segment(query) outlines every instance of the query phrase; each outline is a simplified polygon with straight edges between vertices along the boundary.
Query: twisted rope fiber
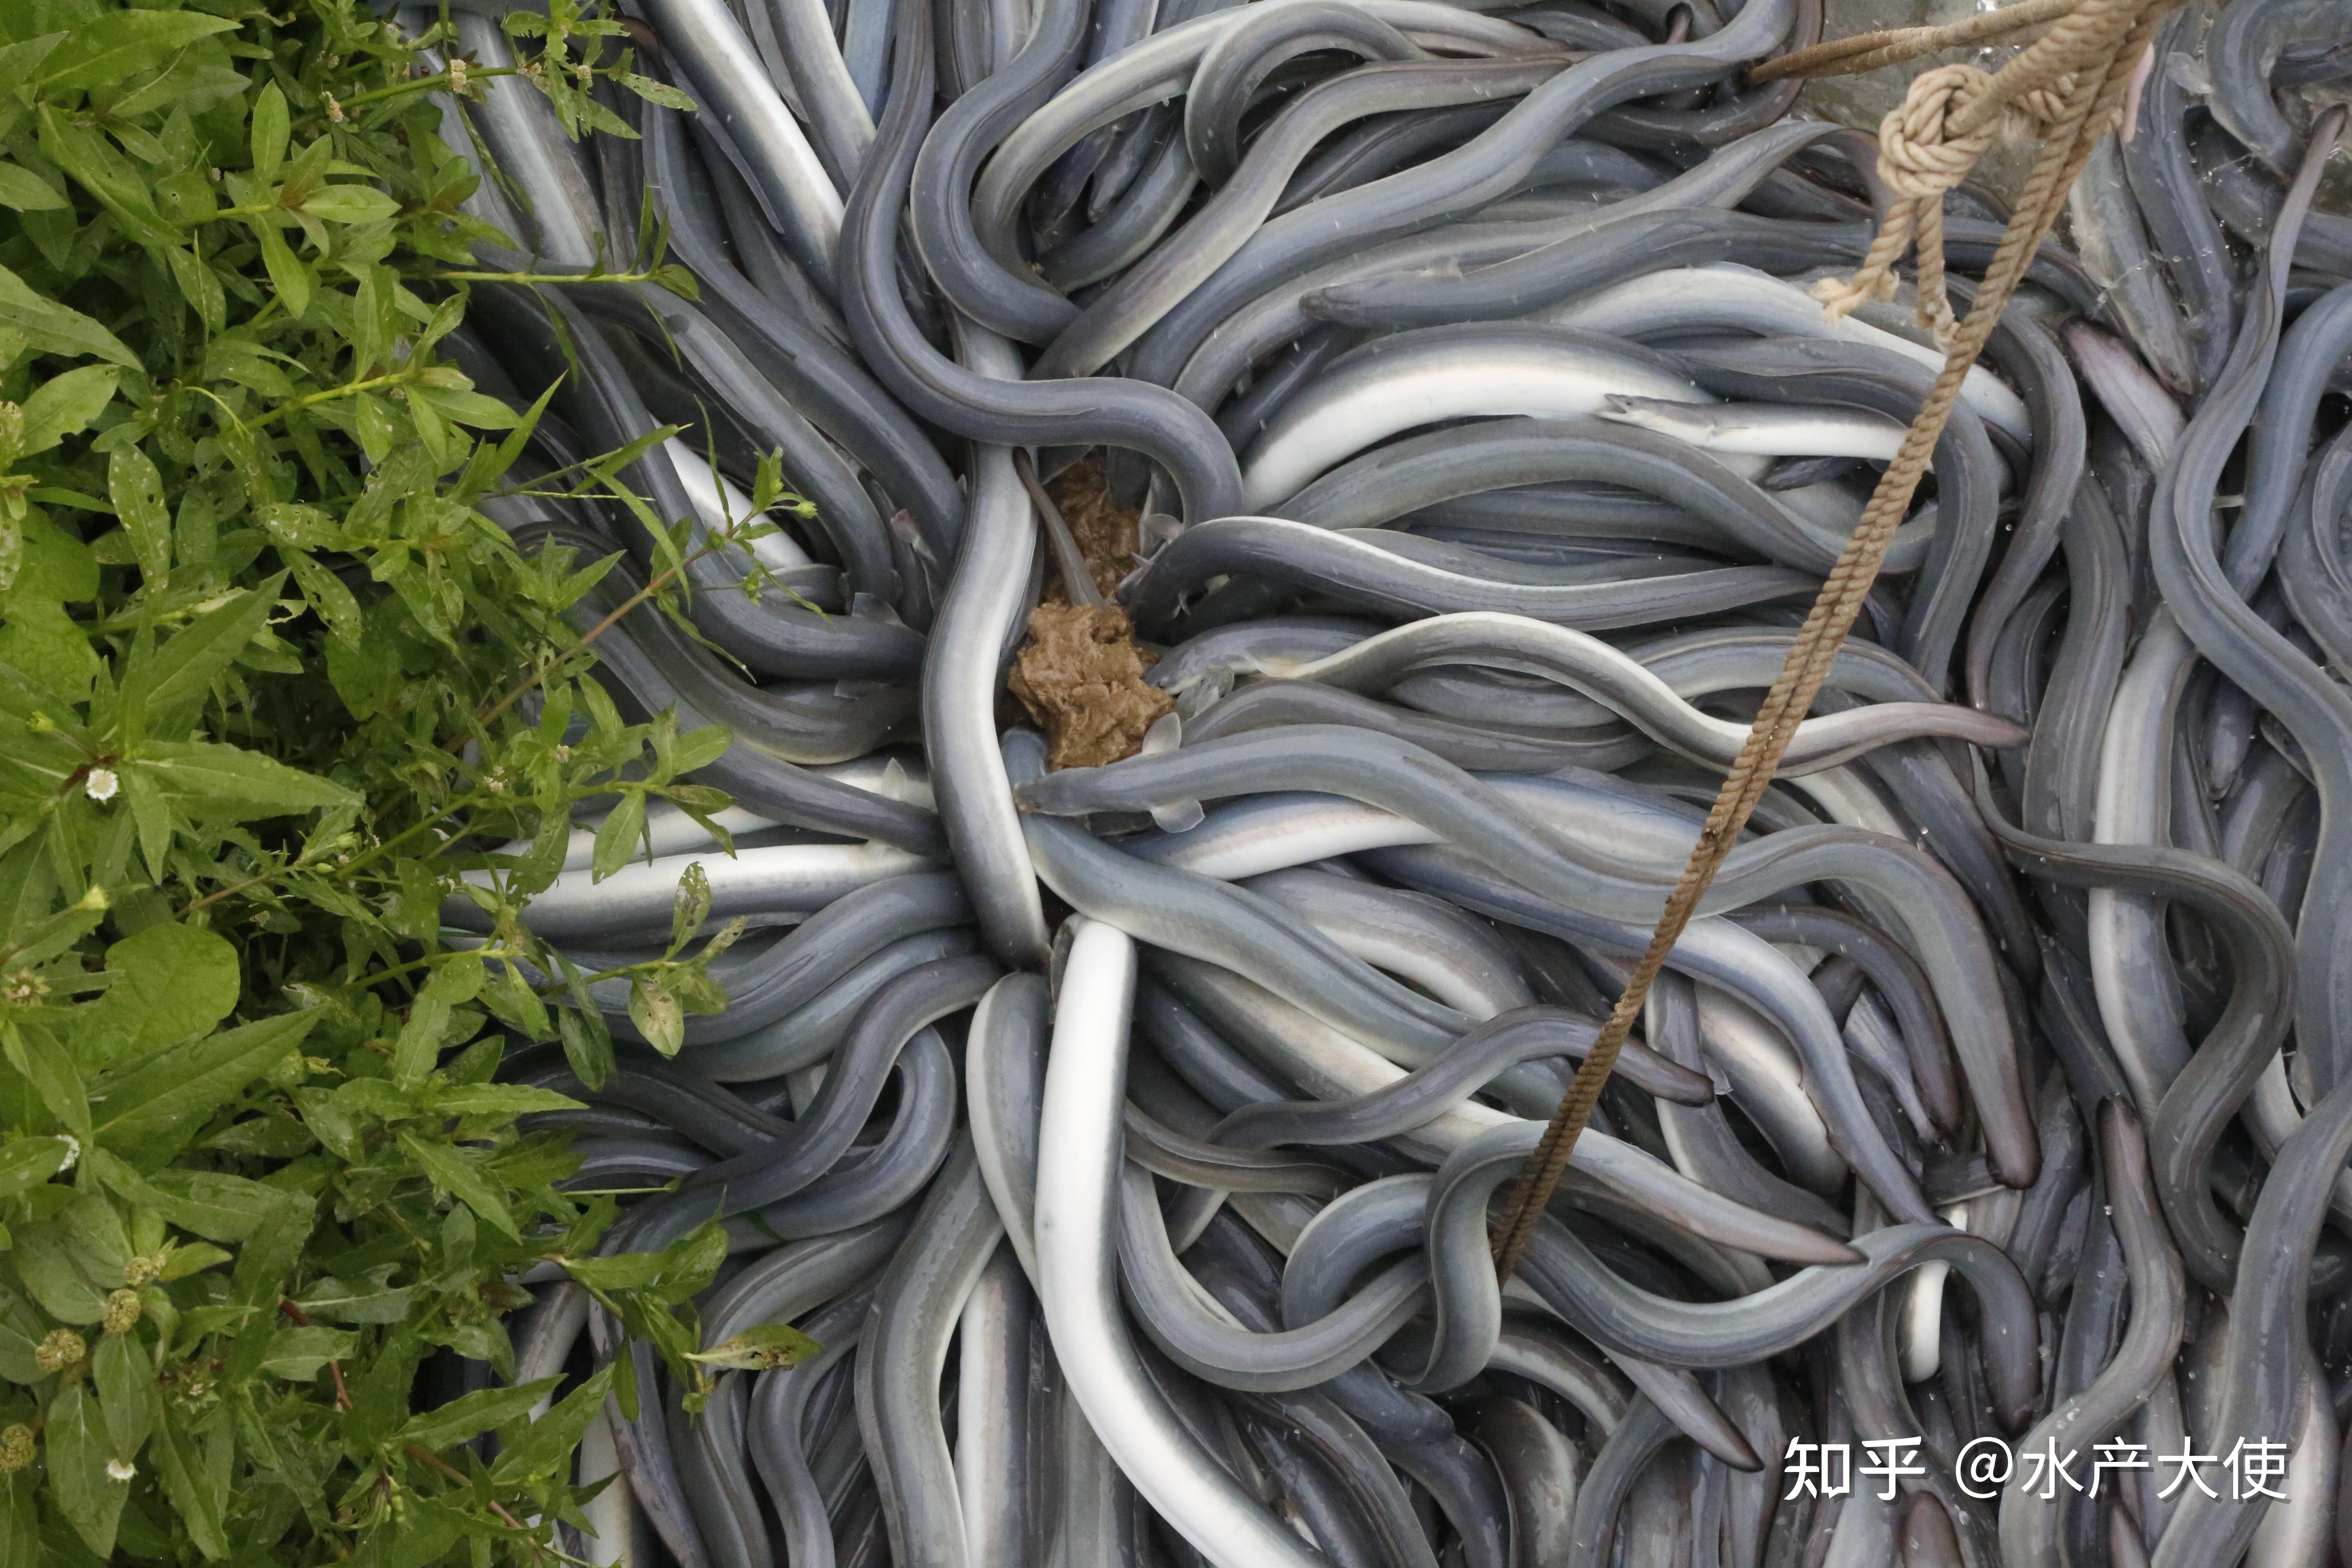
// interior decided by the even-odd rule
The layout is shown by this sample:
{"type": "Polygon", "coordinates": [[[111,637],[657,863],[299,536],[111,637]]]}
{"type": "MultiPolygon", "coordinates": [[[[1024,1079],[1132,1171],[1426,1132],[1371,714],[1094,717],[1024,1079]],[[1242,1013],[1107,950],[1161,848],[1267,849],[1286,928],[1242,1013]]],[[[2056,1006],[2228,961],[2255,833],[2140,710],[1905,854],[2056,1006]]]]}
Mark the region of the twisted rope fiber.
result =
{"type": "Polygon", "coordinates": [[[2059,19],[2070,14],[2078,0],[2027,0],[1992,11],[1948,26],[1886,29],[1822,43],[1758,64],[1746,74],[1750,84],[1761,85],[1789,77],[1809,78],[1861,73],[1931,53],[1969,45],[1986,45],[2008,41],[2008,36],[2059,19]]]}
{"type": "MultiPolygon", "coordinates": [[[[1640,961],[1515,1184],[1513,1202],[1493,1247],[1498,1278],[1514,1273],[1660,971],[1759,802],[1866,599],[1897,528],[1905,518],[1964,383],[2099,137],[2117,123],[2128,84],[2160,18],[2182,0],[2074,0],[2071,10],[2000,73],[1956,89],[1939,70],[1925,73],[1882,129],[1882,142],[1972,142],[2017,104],[2030,102],[2048,128],[2030,177],[1969,315],[1952,330],[1946,364],[1820,592],[1726,779],[1640,961]],[[1929,96],[1940,103],[1941,135],[1916,109],[1929,96]]],[[[1975,160],[1924,159],[1956,185],[1975,160]]],[[[1941,190],[1909,204],[1940,216],[1941,190]]],[[[1972,42],[1993,14],[1952,30],[1972,42]]],[[[1941,231],[1937,221],[1915,223],[1923,247],[1941,231]]],[[[2010,8],[2047,20],[2052,0],[2010,8]]],[[[1927,317],[1927,258],[1922,254],[1922,314],[1927,317]]],[[[1941,297],[1940,252],[1935,256],[1937,296],[1941,297]]]]}

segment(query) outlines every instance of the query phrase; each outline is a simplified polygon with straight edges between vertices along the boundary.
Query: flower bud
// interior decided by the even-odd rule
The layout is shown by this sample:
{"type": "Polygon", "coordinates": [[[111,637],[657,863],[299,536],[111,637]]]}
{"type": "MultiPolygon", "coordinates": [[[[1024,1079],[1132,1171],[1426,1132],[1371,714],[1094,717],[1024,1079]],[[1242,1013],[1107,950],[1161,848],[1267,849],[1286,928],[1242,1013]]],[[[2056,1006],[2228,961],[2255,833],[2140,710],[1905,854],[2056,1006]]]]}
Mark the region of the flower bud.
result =
{"type": "Polygon", "coordinates": [[[60,1372],[81,1362],[87,1354],[87,1345],[81,1335],[70,1329],[59,1328],[49,1332],[37,1346],[34,1352],[37,1366],[45,1373],[60,1372]]]}

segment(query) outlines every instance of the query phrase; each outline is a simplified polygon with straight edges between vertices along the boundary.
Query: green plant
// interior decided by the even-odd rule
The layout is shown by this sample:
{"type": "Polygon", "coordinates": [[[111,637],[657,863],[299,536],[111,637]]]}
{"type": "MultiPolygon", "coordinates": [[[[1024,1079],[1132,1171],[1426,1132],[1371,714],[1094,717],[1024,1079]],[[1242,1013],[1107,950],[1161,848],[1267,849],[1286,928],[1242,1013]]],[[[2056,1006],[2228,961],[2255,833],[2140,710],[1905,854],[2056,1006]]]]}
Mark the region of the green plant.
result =
{"type": "MultiPolygon", "coordinates": [[[[568,618],[604,563],[520,552],[475,505],[505,482],[536,417],[478,394],[435,346],[463,317],[479,226],[460,206],[478,176],[449,146],[411,47],[352,0],[297,0],[283,17],[254,3],[19,0],[0,12],[0,1564],[140,1560],[262,1563],[547,1561],[553,1521],[578,1516],[569,1456],[608,1391],[632,1402],[625,1357],[531,1420],[552,1384],[490,1389],[424,1412],[412,1408],[418,1365],[442,1348],[512,1371],[504,1316],[530,1298],[515,1279],[544,1259],[570,1268],[689,1380],[699,1376],[690,1301],[725,1250],[714,1229],[650,1259],[593,1257],[613,1206],[558,1190],[572,1163],[559,1139],[519,1131],[518,1117],[574,1102],[493,1078],[509,1040],[557,1040],[591,1084],[611,1070],[611,1043],[581,974],[533,941],[516,914],[560,868],[575,807],[604,796],[599,874],[629,855],[652,797],[707,816],[724,798],[679,779],[725,747],[724,734],[625,722],[588,673],[593,656],[568,618]],[[490,912],[496,931],[477,952],[442,944],[442,902],[460,892],[490,912]]],[[[580,87],[598,71],[649,94],[669,93],[600,54],[616,27],[556,0],[525,69],[576,130],[626,132],[580,87]]],[[[625,972],[647,1036],[675,1049],[679,1013],[717,1005],[692,879],[667,954],[625,972]]],[[[539,482],[637,507],[615,477],[635,450],[539,482]]],[[[687,534],[646,515],[673,546],[648,595],[673,599],[687,534]]],[[[720,1350],[719,1365],[793,1352],[772,1335],[720,1350]]],[[[637,277],[685,287],[656,257],[637,277]]]]}

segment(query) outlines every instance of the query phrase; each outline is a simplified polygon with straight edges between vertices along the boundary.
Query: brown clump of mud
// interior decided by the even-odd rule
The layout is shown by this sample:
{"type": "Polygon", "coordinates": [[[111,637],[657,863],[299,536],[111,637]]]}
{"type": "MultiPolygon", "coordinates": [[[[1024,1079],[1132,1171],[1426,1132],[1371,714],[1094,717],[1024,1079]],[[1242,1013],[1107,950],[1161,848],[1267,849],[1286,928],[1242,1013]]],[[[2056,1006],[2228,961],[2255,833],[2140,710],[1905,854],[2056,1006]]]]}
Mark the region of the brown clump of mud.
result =
{"type": "MultiPolygon", "coordinates": [[[[1087,562],[1096,588],[1106,600],[1111,599],[1119,582],[1133,569],[1139,541],[1139,512],[1118,505],[1111,496],[1106,465],[1099,452],[1067,467],[1045,485],[1087,562]]],[[[1064,596],[1057,574],[1052,574],[1046,597],[1064,596]]]]}
{"type": "Polygon", "coordinates": [[[1150,658],[1134,641],[1132,626],[1124,612],[1114,606],[1093,607],[1045,603],[1032,611],[1028,634],[1010,678],[1010,689],[1047,731],[1049,767],[1098,766],[1136,754],[1150,724],[1174,706],[1168,693],[1143,682],[1150,658]]]}
{"type": "MultiPolygon", "coordinates": [[[[1114,604],[1095,607],[1071,605],[1056,574],[1049,572],[1046,600],[1034,610],[1007,684],[1029,713],[1046,731],[1050,768],[1103,765],[1136,754],[1150,726],[1174,706],[1169,694],[1144,682],[1143,675],[1155,657],[1137,645],[1129,618],[1114,604]]],[[[1081,550],[1097,591],[1108,600],[1131,566],[1138,542],[1139,513],[1114,503],[1100,455],[1093,455],[1056,475],[1047,488],[1081,550]]]]}

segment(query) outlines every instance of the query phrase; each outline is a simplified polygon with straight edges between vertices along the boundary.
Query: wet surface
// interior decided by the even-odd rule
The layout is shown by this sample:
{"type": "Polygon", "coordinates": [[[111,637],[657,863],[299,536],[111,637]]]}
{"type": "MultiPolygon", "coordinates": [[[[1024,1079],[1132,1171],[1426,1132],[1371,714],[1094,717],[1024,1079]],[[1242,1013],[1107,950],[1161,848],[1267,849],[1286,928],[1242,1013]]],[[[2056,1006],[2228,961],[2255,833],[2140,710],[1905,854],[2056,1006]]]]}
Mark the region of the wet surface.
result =
{"type": "MultiPolygon", "coordinates": [[[[1808,84],[1800,99],[1800,111],[1874,132],[1882,117],[1900,102],[1913,76],[1931,63],[1971,63],[1994,71],[2016,55],[2016,47],[1966,51],[1955,51],[1855,76],[1822,79],[1808,84]]],[[[1949,25],[2000,7],[1975,0],[1828,0],[1827,38],[1840,38],[1885,28],[1949,25]]],[[[1973,180],[2006,202],[2022,184],[2032,163],[2032,142],[2018,141],[1994,146],[1980,163],[1973,180]]],[[[2352,146],[2338,149],[2317,205],[2327,211],[2352,212],[2352,146]]],[[[2308,107],[2302,121],[2328,103],[2352,100],[2352,82],[2302,89],[2296,95],[2308,107]]],[[[2218,7],[2208,0],[2200,0],[2197,8],[2210,14],[2218,7]]]]}
{"type": "MultiPolygon", "coordinates": [[[[2013,47],[1950,52],[1858,75],[1821,79],[1808,84],[1800,99],[1800,110],[1843,124],[1874,132],[1882,117],[1900,103],[1912,78],[1932,64],[1969,62],[1995,71],[2019,52],[2013,47]]],[[[1885,28],[1951,25],[1996,7],[1967,0],[1829,0],[1825,38],[1840,38],[1885,28]]],[[[2031,165],[2031,145],[2021,142],[1994,146],[1979,164],[1976,180],[2006,201],[2022,182],[2031,165]]]]}

